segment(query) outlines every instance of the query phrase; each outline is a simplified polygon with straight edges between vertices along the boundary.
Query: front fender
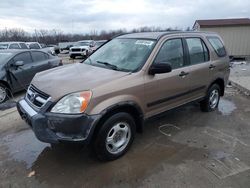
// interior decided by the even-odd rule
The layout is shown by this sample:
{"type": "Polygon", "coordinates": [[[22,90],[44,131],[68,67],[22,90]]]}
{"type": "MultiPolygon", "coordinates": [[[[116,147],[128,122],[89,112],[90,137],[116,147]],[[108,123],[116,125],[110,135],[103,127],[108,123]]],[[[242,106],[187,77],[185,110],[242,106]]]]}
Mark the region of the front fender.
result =
{"type": "Polygon", "coordinates": [[[116,96],[106,99],[102,101],[95,101],[91,104],[90,105],[86,112],[86,113],[90,115],[99,114],[108,109],[112,106],[124,104],[132,104],[138,107],[143,114],[144,112],[142,108],[141,109],[142,103],[138,98],[130,95],[119,95],[117,96],[116,96]]]}

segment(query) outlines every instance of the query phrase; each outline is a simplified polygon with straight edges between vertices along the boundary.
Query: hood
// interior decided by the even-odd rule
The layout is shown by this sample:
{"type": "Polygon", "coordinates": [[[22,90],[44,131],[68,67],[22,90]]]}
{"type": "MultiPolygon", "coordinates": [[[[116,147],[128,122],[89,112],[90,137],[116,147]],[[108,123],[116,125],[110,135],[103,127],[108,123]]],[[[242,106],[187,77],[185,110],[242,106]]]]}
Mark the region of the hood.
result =
{"type": "Polygon", "coordinates": [[[120,78],[130,73],[111,70],[82,63],[78,63],[76,64],[63,66],[48,70],[37,74],[32,81],[32,84],[37,88],[47,94],[51,96],[52,100],[56,100],[67,94],[79,91],[90,90],[107,83],[120,78]]]}

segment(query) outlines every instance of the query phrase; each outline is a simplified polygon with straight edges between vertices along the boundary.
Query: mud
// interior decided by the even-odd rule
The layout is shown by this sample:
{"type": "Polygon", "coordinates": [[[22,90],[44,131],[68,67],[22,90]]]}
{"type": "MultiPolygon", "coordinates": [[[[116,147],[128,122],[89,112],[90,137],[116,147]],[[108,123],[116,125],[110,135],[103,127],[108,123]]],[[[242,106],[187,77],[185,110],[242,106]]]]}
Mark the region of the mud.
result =
{"type": "MultiPolygon", "coordinates": [[[[51,146],[50,144],[42,143],[36,139],[33,133],[21,119],[17,118],[17,112],[12,113],[1,117],[0,134],[0,187],[200,187],[249,187],[250,183],[250,172],[249,168],[250,164],[250,122],[249,109],[250,103],[249,99],[239,94],[231,95],[227,95],[222,99],[217,112],[205,113],[200,111],[198,104],[191,105],[179,108],[168,112],[159,117],[150,120],[146,122],[145,129],[143,134],[137,134],[134,142],[131,148],[125,156],[118,160],[106,163],[99,162],[95,157],[91,149],[80,145],[75,145],[51,146]],[[29,172],[35,172],[32,176],[28,177],[29,172]],[[7,128],[1,122],[8,122],[7,128]]],[[[230,93],[235,92],[230,88],[230,93]]]]}

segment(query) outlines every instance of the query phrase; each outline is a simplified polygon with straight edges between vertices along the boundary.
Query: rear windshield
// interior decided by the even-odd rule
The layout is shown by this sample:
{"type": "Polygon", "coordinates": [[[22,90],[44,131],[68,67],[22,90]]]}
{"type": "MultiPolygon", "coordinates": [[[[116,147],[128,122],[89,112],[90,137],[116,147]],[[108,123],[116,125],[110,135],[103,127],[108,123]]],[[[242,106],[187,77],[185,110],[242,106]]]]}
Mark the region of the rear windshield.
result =
{"type": "Polygon", "coordinates": [[[217,37],[208,37],[208,40],[214,49],[216,53],[219,57],[223,57],[226,56],[226,51],[224,46],[220,39],[217,37]]]}

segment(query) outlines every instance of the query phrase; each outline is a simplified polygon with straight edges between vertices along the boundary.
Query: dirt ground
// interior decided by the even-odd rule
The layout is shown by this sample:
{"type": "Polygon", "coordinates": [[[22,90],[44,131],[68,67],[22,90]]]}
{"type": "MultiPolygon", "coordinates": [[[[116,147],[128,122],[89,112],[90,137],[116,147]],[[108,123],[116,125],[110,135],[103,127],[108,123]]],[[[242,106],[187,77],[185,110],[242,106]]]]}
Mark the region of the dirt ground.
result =
{"type": "Polygon", "coordinates": [[[90,149],[77,145],[53,148],[48,144],[39,142],[30,129],[20,118],[15,110],[0,114],[0,187],[98,187],[186,187],[190,188],[217,187],[250,187],[250,100],[232,88],[227,88],[226,95],[221,101],[217,111],[209,113],[200,112],[198,104],[190,105],[173,110],[166,113],[156,119],[151,120],[146,123],[144,133],[136,135],[136,139],[127,154],[118,160],[106,163],[99,162],[93,155],[90,149]]]}

